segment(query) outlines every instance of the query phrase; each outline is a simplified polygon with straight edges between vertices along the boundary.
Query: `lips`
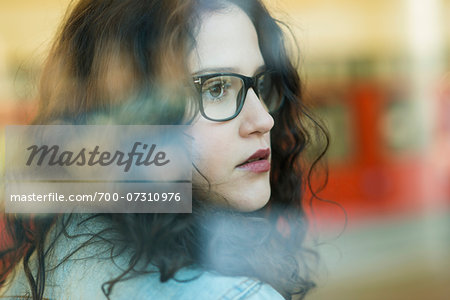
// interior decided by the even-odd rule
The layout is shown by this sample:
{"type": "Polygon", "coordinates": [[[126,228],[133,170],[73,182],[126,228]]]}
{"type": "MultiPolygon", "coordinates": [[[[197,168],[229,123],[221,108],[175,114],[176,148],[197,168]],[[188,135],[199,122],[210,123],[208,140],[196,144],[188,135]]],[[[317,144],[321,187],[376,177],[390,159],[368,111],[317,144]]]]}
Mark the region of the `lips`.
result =
{"type": "Polygon", "coordinates": [[[237,168],[246,170],[258,173],[270,171],[270,164],[269,160],[270,154],[270,149],[268,148],[266,149],[259,149],[242,163],[237,166],[237,168]]]}

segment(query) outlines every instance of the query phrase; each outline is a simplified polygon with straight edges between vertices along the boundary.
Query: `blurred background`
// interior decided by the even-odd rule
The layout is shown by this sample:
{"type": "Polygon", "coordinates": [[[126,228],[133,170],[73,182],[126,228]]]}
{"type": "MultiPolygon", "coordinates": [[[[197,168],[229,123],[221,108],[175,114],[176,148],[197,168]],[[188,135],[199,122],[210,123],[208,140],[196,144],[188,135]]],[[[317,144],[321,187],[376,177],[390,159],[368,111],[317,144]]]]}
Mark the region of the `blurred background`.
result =
{"type": "MultiPolygon", "coordinates": [[[[317,278],[318,288],[306,299],[450,299],[450,0],[313,0],[272,0],[266,2],[278,18],[288,24],[298,42],[300,53],[292,46],[292,52],[298,60],[305,85],[305,96],[327,125],[331,135],[331,145],[327,157],[329,165],[328,186],[319,194],[322,198],[339,203],[345,210],[348,219],[338,206],[316,200],[313,204],[311,231],[319,236],[321,260],[317,278]]],[[[52,38],[69,2],[68,0],[0,1],[0,172],[4,165],[4,126],[11,124],[27,124],[34,115],[39,72],[52,38]]]]}

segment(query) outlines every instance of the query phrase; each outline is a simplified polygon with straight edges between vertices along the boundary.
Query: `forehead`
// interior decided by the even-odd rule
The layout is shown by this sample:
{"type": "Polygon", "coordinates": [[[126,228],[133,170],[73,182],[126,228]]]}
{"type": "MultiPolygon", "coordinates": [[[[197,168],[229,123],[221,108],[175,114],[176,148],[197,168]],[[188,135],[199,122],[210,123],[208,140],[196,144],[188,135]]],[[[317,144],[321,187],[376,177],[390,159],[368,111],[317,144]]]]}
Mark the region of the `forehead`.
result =
{"type": "Polygon", "coordinates": [[[235,72],[250,76],[261,66],[265,64],[259,48],[257,34],[253,24],[247,15],[239,8],[233,5],[223,11],[203,14],[200,23],[200,28],[196,40],[196,47],[192,52],[189,58],[192,74],[206,69],[225,68],[231,68],[235,72]]]}

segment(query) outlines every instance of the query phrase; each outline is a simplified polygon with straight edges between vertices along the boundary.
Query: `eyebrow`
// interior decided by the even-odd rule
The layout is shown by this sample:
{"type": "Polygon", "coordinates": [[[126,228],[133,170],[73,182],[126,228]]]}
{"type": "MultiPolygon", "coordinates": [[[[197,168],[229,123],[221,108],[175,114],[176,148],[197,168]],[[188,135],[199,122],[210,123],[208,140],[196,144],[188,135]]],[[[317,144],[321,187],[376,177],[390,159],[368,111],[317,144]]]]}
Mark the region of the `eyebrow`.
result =
{"type": "MultiPolygon", "coordinates": [[[[211,67],[213,68],[208,68],[202,69],[192,74],[194,76],[210,74],[215,73],[239,73],[238,70],[238,69],[231,67],[211,67]]],[[[255,70],[254,75],[258,74],[266,69],[266,67],[265,65],[261,65],[255,70]]]]}

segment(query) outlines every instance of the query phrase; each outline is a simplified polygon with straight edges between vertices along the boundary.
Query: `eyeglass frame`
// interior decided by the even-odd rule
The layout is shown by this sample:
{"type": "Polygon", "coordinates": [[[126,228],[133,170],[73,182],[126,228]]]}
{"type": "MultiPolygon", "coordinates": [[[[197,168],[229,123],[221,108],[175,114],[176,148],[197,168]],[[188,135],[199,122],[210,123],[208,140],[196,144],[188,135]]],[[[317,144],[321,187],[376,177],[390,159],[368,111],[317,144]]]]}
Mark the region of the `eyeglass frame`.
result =
{"type": "Polygon", "coordinates": [[[272,73],[270,70],[266,70],[259,73],[252,77],[249,77],[241,74],[235,73],[216,73],[194,76],[193,79],[195,85],[199,93],[199,104],[201,115],[205,118],[211,121],[219,122],[223,122],[231,120],[237,117],[242,110],[244,105],[248,90],[252,87],[259,100],[264,102],[264,100],[260,98],[258,90],[256,85],[258,81],[258,78],[264,75],[272,73]],[[230,117],[222,119],[214,119],[207,116],[204,110],[203,103],[202,91],[203,83],[211,78],[221,76],[231,76],[239,78],[243,81],[244,85],[243,86],[244,91],[242,95],[243,99],[240,104],[237,108],[235,114],[230,117]]]}

